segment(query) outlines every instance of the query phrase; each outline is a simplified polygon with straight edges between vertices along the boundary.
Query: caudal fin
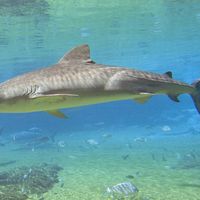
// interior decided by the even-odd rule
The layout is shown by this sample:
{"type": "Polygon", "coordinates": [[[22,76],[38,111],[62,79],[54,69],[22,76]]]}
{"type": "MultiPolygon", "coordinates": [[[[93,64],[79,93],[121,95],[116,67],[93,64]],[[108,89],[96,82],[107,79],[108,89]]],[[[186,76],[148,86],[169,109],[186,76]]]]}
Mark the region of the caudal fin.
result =
{"type": "Polygon", "coordinates": [[[195,91],[191,94],[191,96],[194,102],[196,108],[200,115],[200,79],[191,84],[195,87],[195,91]]]}

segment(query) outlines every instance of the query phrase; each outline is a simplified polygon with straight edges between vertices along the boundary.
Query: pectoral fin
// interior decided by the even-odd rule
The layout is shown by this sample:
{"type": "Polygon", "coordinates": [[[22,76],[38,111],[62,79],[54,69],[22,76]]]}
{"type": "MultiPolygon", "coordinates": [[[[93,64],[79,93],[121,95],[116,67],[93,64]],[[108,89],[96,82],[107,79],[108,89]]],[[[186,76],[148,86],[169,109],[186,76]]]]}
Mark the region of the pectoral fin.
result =
{"type": "Polygon", "coordinates": [[[137,103],[141,103],[142,104],[148,101],[151,97],[152,96],[147,96],[149,97],[143,97],[134,99],[137,103]]]}
{"type": "Polygon", "coordinates": [[[48,110],[47,113],[51,115],[55,116],[59,118],[68,118],[65,114],[58,110],[48,110]]]}
{"type": "Polygon", "coordinates": [[[138,103],[141,103],[142,104],[146,102],[151,98],[153,94],[151,93],[139,93],[141,94],[137,97],[133,99],[138,103]]]}

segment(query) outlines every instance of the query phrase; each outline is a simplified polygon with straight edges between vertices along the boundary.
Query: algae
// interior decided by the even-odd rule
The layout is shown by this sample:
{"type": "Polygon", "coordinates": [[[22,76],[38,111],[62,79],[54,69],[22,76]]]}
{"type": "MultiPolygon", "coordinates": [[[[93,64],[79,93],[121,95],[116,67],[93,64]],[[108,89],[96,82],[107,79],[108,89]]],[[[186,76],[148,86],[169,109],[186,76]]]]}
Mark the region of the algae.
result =
{"type": "Polygon", "coordinates": [[[40,195],[47,192],[48,191],[53,188],[54,184],[59,182],[58,172],[63,169],[57,165],[55,165],[43,163],[42,165],[36,166],[27,167],[27,166],[17,168],[9,171],[5,171],[0,173],[0,199],[5,200],[24,200],[28,199],[28,196],[33,194],[40,195]]]}

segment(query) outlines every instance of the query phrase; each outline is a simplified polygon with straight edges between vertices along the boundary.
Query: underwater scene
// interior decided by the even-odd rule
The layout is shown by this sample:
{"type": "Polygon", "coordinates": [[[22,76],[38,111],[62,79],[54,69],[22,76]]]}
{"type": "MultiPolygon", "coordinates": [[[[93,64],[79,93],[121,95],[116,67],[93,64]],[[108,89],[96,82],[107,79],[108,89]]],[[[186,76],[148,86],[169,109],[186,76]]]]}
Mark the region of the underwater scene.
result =
{"type": "MultiPolygon", "coordinates": [[[[158,200],[200,200],[200,98],[199,94],[200,64],[200,1],[195,0],[69,0],[0,0],[0,82],[6,82],[0,85],[0,200],[158,200]],[[72,65],[65,72],[70,74],[72,85],[81,83],[83,94],[88,83],[103,84],[98,76],[94,78],[96,73],[105,69],[104,78],[110,77],[114,69],[124,72],[113,79],[105,88],[119,87],[124,92],[125,87],[137,91],[139,96],[133,98],[113,97],[109,91],[97,100],[90,99],[99,92],[93,89],[92,94],[86,96],[83,103],[77,106],[63,106],[61,110],[49,109],[53,104],[52,96],[58,104],[61,100],[58,93],[38,93],[37,82],[42,82],[41,73],[46,77],[53,76],[52,81],[43,83],[47,89],[51,83],[58,87],[61,82],[56,82],[59,75],[62,79],[62,72],[45,70],[23,79],[18,78],[11,81],[13,77],[53,65],[61,67],[62,71],[66,64],[71,64],[71,60],[80,67],[74,70],[72,65]],[[18,104],[19,95],[15,95],[20,89],[29,85],[31,77],[34,87],[27,91],[21,96],[28,95],[31,102],[42,103],[44,109],[30,110],[26,100],[18,104]],[[65,54],[72,49],[81,45],[86,49],[73,53],[65,54]],[[78,70],[86,73],[85,77],[75,78],[78,70]],[[78,62],[83,57],[90,47],[90,55],[86,55],[86,60],[78,62]],[[129,81],[134,78],[135,82],[134,89],[129,81]],[[127,80],[120,82],[127,75],[127,80]],[[165,91],[176,91],[173,94],[165,91]],[[113,70],[109,66],[116,66],[113,70]],[[112,100],[105,101],[106,97],[112,100]]],[[[69,94],[62,94],[62,99],[69,98],[71,105],[75,105],[79,96],[71,89],[69,94]]]]}

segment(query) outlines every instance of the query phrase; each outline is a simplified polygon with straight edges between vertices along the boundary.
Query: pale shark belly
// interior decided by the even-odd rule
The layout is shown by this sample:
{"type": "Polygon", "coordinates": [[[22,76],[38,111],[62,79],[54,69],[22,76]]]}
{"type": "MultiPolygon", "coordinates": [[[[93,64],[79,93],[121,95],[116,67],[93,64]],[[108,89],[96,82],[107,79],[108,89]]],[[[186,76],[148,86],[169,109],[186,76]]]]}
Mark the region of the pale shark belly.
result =
{"type": "Polygon", "coordinates": [[[137,95],[123,94],[113,94],[111,95],[96,95],[86,96],[86,95],[74,97],[61,96],[51,97],[46,97],[31,99],[27,98],[15,99],[10,100],[0,104],[0,112],[3,113],[11,113],[24,112],[28,112],[45,111],[65,108],[69,108],[83,106],[94,104],[103,103],[122,100],[131,99],[137,98],[137,95]]]}

